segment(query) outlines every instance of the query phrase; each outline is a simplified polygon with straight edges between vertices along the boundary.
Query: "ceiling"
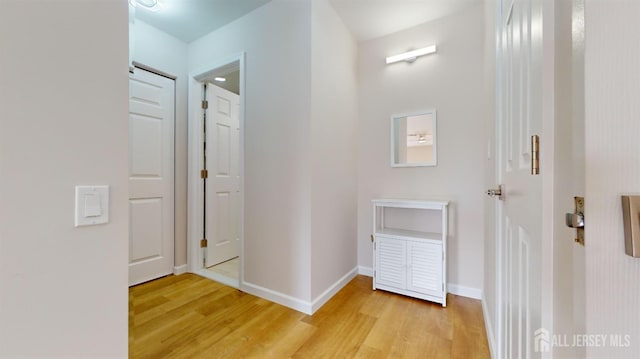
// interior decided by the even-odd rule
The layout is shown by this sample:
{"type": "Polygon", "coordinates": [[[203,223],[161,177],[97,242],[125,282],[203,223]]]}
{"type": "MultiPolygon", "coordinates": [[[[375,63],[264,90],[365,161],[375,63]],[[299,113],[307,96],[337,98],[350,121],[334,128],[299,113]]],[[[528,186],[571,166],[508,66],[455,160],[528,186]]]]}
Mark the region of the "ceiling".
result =
{"type": "Polygon", "coordinates": [[[136,18],[188,43],[221,27],[239,18],[261,6],[269,2],[271,0],[159,0],[162,7],[159,11],[153,12],[138,6],[135,13],[136,18]]]}
{"type": "Polygon", "coordinates": [[[484,0],[329,0],[343,21],[358,41],[364,41],[390,34],[452,14],[465,8],[482,2],[484,0]]]}
{"type": "MultiPolygon", "coordinates": [[[[465,8],[482,2],[484,0],[329,0],[340,17],[358,41],[364,41],[382,36],[408,28],[449,15],[465,8]]],[[[271,0],[160,0],[162,7],[161,11],[153,12],[139,8],[136,11],[136,18],[149,24],[188,43],[237,19],[265,4],[271,0]]]]}

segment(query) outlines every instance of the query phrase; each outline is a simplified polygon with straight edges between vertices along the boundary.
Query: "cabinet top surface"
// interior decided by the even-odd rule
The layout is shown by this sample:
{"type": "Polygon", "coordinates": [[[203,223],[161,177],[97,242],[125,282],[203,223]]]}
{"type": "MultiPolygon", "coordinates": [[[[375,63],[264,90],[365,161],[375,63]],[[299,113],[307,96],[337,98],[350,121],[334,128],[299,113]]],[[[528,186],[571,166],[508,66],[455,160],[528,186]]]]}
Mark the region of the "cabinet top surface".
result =
{"type": "Polygon", "coordinates": [[[375,205],[393,207],[425,208],[440,207],[446,207],[449,203],[448,201],[436,200],[429,200],[407,199],[373,199],[372,202],[375,205]]]}

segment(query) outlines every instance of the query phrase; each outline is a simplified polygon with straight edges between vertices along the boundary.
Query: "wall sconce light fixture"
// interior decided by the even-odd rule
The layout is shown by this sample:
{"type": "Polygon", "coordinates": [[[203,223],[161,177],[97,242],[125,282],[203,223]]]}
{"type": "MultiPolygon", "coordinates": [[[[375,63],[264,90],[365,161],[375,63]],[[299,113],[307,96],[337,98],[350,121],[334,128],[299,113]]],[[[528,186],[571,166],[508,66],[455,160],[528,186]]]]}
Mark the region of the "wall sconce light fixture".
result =
{"type": "Polygon", "coordinates": [[[432,45],[430,46],[419,49],[396,55],[387,57],[386,60],[386,64],[389,64],[401,61],[405,61],[410,63],[416,60],[416,58],[422,56],[437,52],[436,45],[432,45]]]}
{"type": "Polygon", "coordinates": [[[142,8],[155,12],[159,11],[162,5],[161,5],[159,0],[129,0],[129,3],[134,7],[136,7],[140,6],[142,8]]]}

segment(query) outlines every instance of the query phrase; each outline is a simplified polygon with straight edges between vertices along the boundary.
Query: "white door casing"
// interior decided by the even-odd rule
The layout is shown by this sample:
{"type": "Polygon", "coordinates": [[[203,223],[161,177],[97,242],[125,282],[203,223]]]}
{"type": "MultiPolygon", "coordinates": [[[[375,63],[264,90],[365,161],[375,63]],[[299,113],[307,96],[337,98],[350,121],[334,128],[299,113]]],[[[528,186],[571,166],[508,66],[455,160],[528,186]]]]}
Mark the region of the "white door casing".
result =
{"type": "Polygon", "coordinates": [[[172,273],[174,261],[174,116],[175,82],[171,79],[137,68],[130,76],[129,153],[130,158],[129,181],[129,228],[129,285],[134,285],[172,273]]]}
{"type": "Polygon", "coordinates": [[[543,171],[538,175],[531,175],[531,135],[541,135],[541,147],[546,139],[542,136],[543,94],[542,0],[499,0],[498,5],[498,64],[497,95],[498,103],[497,142],[498,182],[503,185],[504,200],[499,202],[497,210],[498,260],[498,346],[498,358],[530,358],[539,356],[534,343],[534,337],[542,322],[542,284],[543,216],[543,171]]]}
{"type": "Polygon", "coordinates": [[[208,108],[206,112],[206,164],[208,172],[208,178],[206,182],[206,233],[208,241],[206,252],[206,268],[239,256],[240,252],[240,190],[241,184],[239,172],[239,95],[211,84],[207,84],[206,96],[208,103],[208,108]]]}

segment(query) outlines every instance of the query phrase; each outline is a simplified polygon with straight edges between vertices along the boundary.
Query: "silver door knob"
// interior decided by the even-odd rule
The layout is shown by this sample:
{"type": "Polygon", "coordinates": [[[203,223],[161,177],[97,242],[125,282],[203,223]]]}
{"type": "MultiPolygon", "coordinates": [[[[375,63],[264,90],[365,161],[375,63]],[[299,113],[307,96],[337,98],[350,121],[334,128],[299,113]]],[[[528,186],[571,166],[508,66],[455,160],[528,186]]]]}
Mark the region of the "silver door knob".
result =
{"type": "Polygon", "coordinates": [[[487,190],[487,195],[491,196],[492,197],[496,197],[500,200],[503,200],[504,196],[503,191],[503,185],[498,185],[500,186],[496,189],[491,189],[487,190]]]}

